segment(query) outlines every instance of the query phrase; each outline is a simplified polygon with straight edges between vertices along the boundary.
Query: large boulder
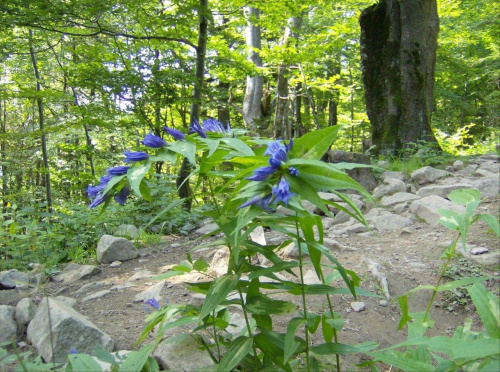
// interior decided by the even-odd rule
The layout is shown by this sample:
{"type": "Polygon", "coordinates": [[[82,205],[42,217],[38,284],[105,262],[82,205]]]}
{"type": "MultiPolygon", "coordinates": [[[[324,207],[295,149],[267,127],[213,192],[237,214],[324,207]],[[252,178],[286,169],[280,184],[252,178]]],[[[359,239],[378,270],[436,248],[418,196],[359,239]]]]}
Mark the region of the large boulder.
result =
{"type": "Polygon", "coordinates": [[[137,250],[130,241],[124,238],[120,237],[115,237],[111,235],[103,235],[99,241],[97,248],[97,261],[104,264],[111,263],[115,261],[125,261],[130,260],[136,258],[138,254],[137,250]]]}
{"type": "Polygon", "coordinates": [[[27,288],[30,280],[28,275],[15,269],[10,270],[6,271],[0,273],[0,290],[4,289],[8,289],[21,288],[19,289],[27,288]]]}
{"type": "Polygon", "coordinates": [[[490,200],[494,200],[498,195],[500,191],[500,179],[499,175],[495,174],[495,175],[487,177],[482,178],[473,182],[471,186],[477,189],[481,192],[481,197],[490,200]]]}
{"type": "Polygon", "coordinates": [[[417,194],[422,197],[430,196],[431,195],[436,195],[446,199],[448,195],[451,191],[459,189],[467,189],[473,187],[469,184],[463,183],[458,183],[456,184],[432,185],[423,187],[418,190],[417,194]]]}
{"type": "Polygon", "coordinates": [[[92,354],[97,346],[109,351],[112,351],[114,347],[114,341],[106,334],[99,329],[90,321],[72,308],[56,300],[49,298],[43,298],[33,319],[28,326],[28,339],[46,362],[63,362],[72,349],[76,350],[80,353],[92,354]]]}
{"type": "Polygon", "coordinates": [[[15,307],[11,306],[4,305],[0,305],[0,343],[16,341],[17,337],[17,325],[14,317],[15,313],[15,307]]]}
{"type": "Polygon", "coordinates": [[[16,305],[15,312],[15,317],[17,324],[21,327],[25,327],[29,324],[36,314],[37,308],[36,306],[30,298],[24,298],[16,305]]]}
{"type": "Polygon", "coordinates": [[[449,173],[443,170],[438,169],[428,166],[415,170],[411,175],[410,180],[420,185],[430,183],[432,183],[441,178],[443,178],[449,175],[449,173]]]}
{"type": "MultiPolygon", "coordinates": [[[[328,162],[333,164],[340,163],[351,163],[371,165],[371,162],[369,156],[364,154],[359,153],[347,152],[339,150],[331,150],[327,152],[328,156],[328,162]]],[[[364,168],[358,168],[347,170],[347,174],[353,179],[360,183],[366,190],[371,191],[377,186],[377,182],[370,167],[366,167],[364,168]]]]}
{"type": "Polygon", "coordinates": [[[413,221],[409,218],[397,215],[384,210],[373,209],[370,214],[366,216],[367,221],[378,231],[387,231],[396,230],[411,226],[413,225],[413,221]]]}
{"type": "Polygon", "coordinates": [[[96,274],[101,270],[95,265],[82,265],[70,263],[65,268],[61,273],[53,277],[52,280],[56,282],[61,282],[68,283],[76,281],[82,279],[87,278],[96,274]]]}
{"type": "Polygon", "coordinates": [[[431,195],[415,201],[410,205],[410,211],[418,217],[428,223],[432,225],[437,224],[437,221],[441,218],[441,214],[437,211],[440,209],[446,209],[454,211],[458,213],[462,213],[465,211],[465,207],[456,204],[448,200],[435,195],[431,195]]]}
{"type": "Polygon", "coordinates": [[[392,195],[399,192],[406,192],[406,185],[402,180],[394,178],[384,178],[383,183],[374,189],[373,193],[373,197],[378,199],[385,196],[392,195]]]}
{"type": "Polygon", "coordinates": [[[201,350],[202,343],[197,341],[194,337],[186,334],[186,338],[177,343],[170,343],[164,342],[159,344],[152,355],[157,361],[161,367],[166,370],[183,371],[194,371],[206,367],[215,365],[213,361],[206,350],[201,350]]]}
{"type": "Polygon", "coordinates": [[[415,195],[415,194],[404,192],[399,192],[389,196],[384,196],[381,201],[382,205],[387,207],[395,205],[420,199],[420,196],[415,195]]]}

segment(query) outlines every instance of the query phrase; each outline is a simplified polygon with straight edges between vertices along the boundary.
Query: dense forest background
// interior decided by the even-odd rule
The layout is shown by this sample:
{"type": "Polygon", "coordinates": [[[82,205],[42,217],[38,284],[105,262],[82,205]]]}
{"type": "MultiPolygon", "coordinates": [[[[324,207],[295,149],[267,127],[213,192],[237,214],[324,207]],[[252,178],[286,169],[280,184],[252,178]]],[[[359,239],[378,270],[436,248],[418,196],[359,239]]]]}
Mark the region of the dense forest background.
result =
{"type": "MultiPolygon", "coordinates": [[[[3,218],[0,240],[4,267],[9,267],[41,257],[46,261],[78,260],[87,258],[99,232],[124,221],[144,225],[170,200],[176,197],[175,170],[159,165],[149,180],[157,186],[151,202],[138,200],[121,207],[112,204],[104,217],[96,218],[99,212],[89,210],[85,186],[96,182],[105,169],[123,162],[123,151],[136,148],[148,132],[165,137],[163,125],[187,132],[193,113],[193,102],[198,105],[200,120],[211,118],[269,137],[294,138],[312,130],[338,124],[345,125],[336,147],[347,151],[363,151],[362,140],[370,138],[370,124],[366,113],[360,61],[359,16],[374,1],[261,1],[219,0],[157,1],[130,0],[110,1],[78,0],[67,2],[4,0],[0,5],[0,192],[3,218]]],[[[499,2],[485,0],[462,1],[438,0],[439,31],[431,127],[443,150],[456,156],[494,150],[499,131],[498,117],[500,54],[499,2]]],[[[178,213],[164,219],[160,228],[186,232],[198,215],[178,213]]]]}

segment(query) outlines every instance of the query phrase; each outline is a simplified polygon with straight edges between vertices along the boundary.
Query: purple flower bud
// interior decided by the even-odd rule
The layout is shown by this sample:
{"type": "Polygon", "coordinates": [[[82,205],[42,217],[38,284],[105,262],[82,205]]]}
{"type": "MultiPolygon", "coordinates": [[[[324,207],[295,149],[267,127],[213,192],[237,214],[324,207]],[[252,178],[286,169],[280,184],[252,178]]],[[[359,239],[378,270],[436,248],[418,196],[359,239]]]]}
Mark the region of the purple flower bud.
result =
{"type": "Polygon", "coordinates": [[[164,125],[163,129],[176,140],[180,140],[181,141],[185,140],[185,134],[178,130],[173,128],[169,128],[165,126],[164,125]]]}
{"type": "Polygon", "coordinates": [[[142,161],[148,159],[149,155],[147,153],[139,151],[135,152],[131,151],[126,151],[122,153],[126,156],[125,157],[124,161],[127,163],[139,161],[142,161]]]}
{"type": "Polygon", "coordinates": [[[254,196],[253,198],[246,202],[240,205],[237,209],[241,209],[248,206],[254,205],[258,206],[267,211],[272,211],[269,207],[270,201],[271,203],[272,193],[267,195],[263,197],[259,196],[254,196]]]}
{"type": "Polygon", "coordinates": [[[190,134],[195,133],[196,133],[201,136],[200,137],[204,138],[208,138],[207,137],[205,130],[203,129],[195,118],[194,117],[190,126],[189,131],[190,134]]]}
{"type": "Polygon", "coordinates": [[[72,354],[78,354],[77,350],[73,348],[72,348],[69,353],[72,354]]]}
{"type": "Polygon", "coordinates": [[[206,119],[203,123],[203,129],[207,132],[213,132],[222,134],[226,134],[226,131],[222,123],[217,120],[213,119],[206,119]]]}
{"type": "Polygon", "coordinates": [[[121,190],[114,198],[116,202],[123,206],[126,202],[126,200],[130,192],[130,190],[128,187],[124,186],[121,190]]]}
{"type": "Polygon", "coordinates": [[[130,167],[128,166],[116,166],[118,167],[109,168],[106,172],[108,175],[113,176],[119,176],[123,175],[127,173],[130,167]]]}
{"type": "Polygon", "coordinates": [[[108,195],[107,195],[103,197],[102,194],[98,194],[95,198],[91,203],[89,206],[90,209],[94,208],[103,203],[108,199],[108,195]]]}
{"type": "Polygon", "coordinates": [[[89,198],[92,199],[96,197],[97,195],[103,191],[106,185],[104,184],[100,184],[96,186],[90,185],[87,186],[87,193],[89,198]]]}
{"type": "Polygon", "coordinates": [[[277,186],[272,187],[272,193],[275,197],[275,203],[282,202],[286,205],[288,205],[288,202],[293,196],[297,195],[295,194],[290,192],[290,186],[287,181],[283,178],[282,178],[277,186]]]}
{"type": "Polygon", "coordinates": [[[159,148],[163,147],[167,145],[167,142],[160,137],[155,135],[151,133],[150,133],[145,136],[145,137],[143,141],[139,141],[144,145],[153,148],[159,148]]]}
{"type": "Polygon", "coordinates": [[[153,298],[147,300],[145,303],[155,309],[158,310],[160,309],[160,306],[157,300],[153,297],[153,298]]]}
{"type": "Polygon", "coordinates": [[[266,150],[265,149],[264,155],[268,155],[272,156],[281,150],[286,151],[286,149],[284,145],[278,140],[279,141],[271,142],[269,143],[266,150]]]}
{"type": "Polygon", "coordinates": [[[288,170],[291,175],[295,177],[298,177],[299,171],[295,168],[293,167],[289,167],[288,170]]]}
{"type": "Polygon", "coordinates": [[[286,146],[285,144],[286,153],[288,153],[292,148],[294,141],[293,143],[293,139],[290,139],[290,140],[286,146]]]}

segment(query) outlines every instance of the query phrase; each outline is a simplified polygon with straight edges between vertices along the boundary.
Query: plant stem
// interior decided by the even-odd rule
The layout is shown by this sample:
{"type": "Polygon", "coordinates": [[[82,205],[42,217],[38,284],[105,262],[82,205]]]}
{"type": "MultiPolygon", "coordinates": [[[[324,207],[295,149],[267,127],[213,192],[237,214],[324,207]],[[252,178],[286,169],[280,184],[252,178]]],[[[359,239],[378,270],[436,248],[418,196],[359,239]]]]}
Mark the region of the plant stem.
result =
{"type": "Polygon", "coordinates": [[[301,285],[302,298],[303,304],[304,318],[306,322],[305,328],[306,354],[306,363],[307,371],[310,371],[310,362],[309,337],[307,321],[308,320],[307,315],[307,309],[305,289],[303,270],[302,248],[300,241],[298,221],[298,215],[296,215],[297,219],[296,220],[296,225],[297,241],[299,253],[299,266],[301,285]]]}
{"type": "MultiPolygon", "coordinates": [[[[332,305],[331,299],[329,295],[326,295],[327,300],[329,309],[330,310],[330,314],[333,320],[335,316],[333,308],[333,303],[332,305]]],[[[340,372],[340,354],[337,353],[336,356],[337,372],[340,372]]],[[[333,332],[335,343],[338,343],[338,339],[337,330],[333,327],[333,332]]],[[[320,271],[320,275],[322,283],[325,284],[325,280],[324,275],[322,271],[320,271]]]]}
{"type": "MultiPolygon", "coordinates": [[[[249,337],[253,337],[250,324],[248,317],[248,315],[244,305],[244,301],[240,285],[238,283],[238,291],[241,302],[241,305],[243,312],[249,336],[249,337]]],[[[257,351],[254,343],[252,343],[252,348],[254,352],[255,357],[257,357],[257,351]]]]}
{"type": "Polygon", "coordinates": [[[442,280],[444,276],[455,251],[458,240],[460,238],[461,234],[462,233],[459,233],[456,239],[453,241],[451,250],[450,251],[447,255],[447,259],[441,271],[441,273],[435,286],[433,290],[433,293],[430,300],[423,318],[423,323],[425,323],[429,314],[432,305],[438,292],[438,289],[442,280]]]}
{"type": "Polygon", "coordinates": [[[213,327],[214,341],[216,344],[218,356],[218,362],[220,362],[221,358],[220,347],[217,336],[215,321],[216,316],[215,313],[215,308],[213,311],[213,327]]]}

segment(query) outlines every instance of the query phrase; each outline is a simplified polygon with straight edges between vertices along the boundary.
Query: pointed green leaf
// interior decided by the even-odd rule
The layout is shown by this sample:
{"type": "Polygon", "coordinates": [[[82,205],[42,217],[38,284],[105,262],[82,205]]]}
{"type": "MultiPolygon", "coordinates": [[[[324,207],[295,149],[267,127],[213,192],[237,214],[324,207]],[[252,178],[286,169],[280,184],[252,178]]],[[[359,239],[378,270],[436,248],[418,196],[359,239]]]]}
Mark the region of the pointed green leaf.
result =
{"type": "Polygon", "coordinates": [[[145,163],[135,167],[130,168],[127,174],[128,179],[131,187],[135,194],[140,197],[143,197],[141,191],[141,184],[143,179],[150,169],[152,163],[149,159],[145,163]]]}
{"type": "Polygon", "coordinates": [[[192,164],[196,164],[195,157],[196,148],[195,144],[192,143],[188,141],[178,141],[169,146],[169,150],[179,154],[187,158],[190,163],[192,164]]]}
{"type": "Polygon", "coordinates": [[[251,351],[253,343],[253,339],[245,336],[240,336],[231,343],[218,366],[217,367],[217,371],[224,372],[233,370],[247,354],[251,351]]]}
{"type": "Polygon", "coordinates": [[[237,275],[230,274],[226,274],[214,280],[210,287],[205,300],[202,306],[199,317],[200,321],[212,312],[220,302],[224,300],[231,291],[237,286],[239,279],[237,275]]]}
{"type": "Polygon", "coordinates": [[[372,341],[368,341],[360,344],[355,345],[351,345],[338,343],[326,343],[311,347],[311,351],[318,355],[341,354],[364,353],[368,352],[376,348],[378,344],[372,341]]]}
{"type": "Polygon", "coordinates": [[[69,354],[68,357],[69,364],[71,365],[71,371],[78,372],[97,371],[101,370],[101,366],[89,355],[85,354],[69,354]]]}
{"type": "Polygon", "coordinates": [[[263,295],[255,296],[247,300],[245,307],[247,311],[253,314],[262,315],[276,314],[277,315],[284,315],[292,313],[297,310],[297,305],[291,302],[284,301],[278,300],[274,300],[268,297],[263,295]]]}
{"type": "Polygon", "coordinates": [[[297,349],[299,347],[299,343],[295,341],[295,337],[297,330],[299,326],[306,323],[306,320],[303,318],[299,318],[295,317],[297,318],[292,318],[288,324],[287,331],[285,336],[284,353],[284,363],[287,363],[289,359],[297,349]]]}
{"type": "Polygon", "coordinates": [[[297,158],[319,160],[330,148],[330,147],[337,137],[338,132],[343,127],[339,126],[333,126],[307,133],[295,141],[288,157],[292,159],[297,158]]]}
{"type": "Polygon", "coordinates": [[[154,349],[154,345],[146,345],[138,351],[133,351],[128,354],[127,353],[127,357],[119,369],[120,372],[137,371],[141,371],[149,356],[154,349]]]}
{"type": "Polygon", "coordinates": [[[499,220],[495,217],[491,215],[487,214],[480,214],[479,217],[482,220],[489,226],[498,237],[500,237],[500,227],[499,220]]]}
{"type": "Polygon", "coordinates": [[[490,336],[496,339],[500,339],[500,302],[499,298],[491,293],[484,285],[478,283],[467,289],[476,308],[476,310],[486,330],[490,336]]]}

